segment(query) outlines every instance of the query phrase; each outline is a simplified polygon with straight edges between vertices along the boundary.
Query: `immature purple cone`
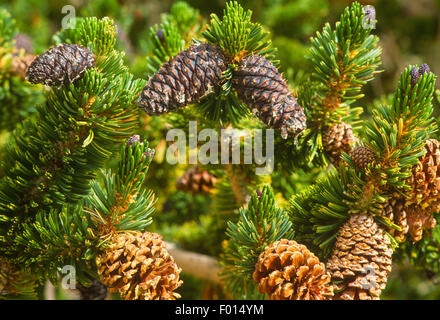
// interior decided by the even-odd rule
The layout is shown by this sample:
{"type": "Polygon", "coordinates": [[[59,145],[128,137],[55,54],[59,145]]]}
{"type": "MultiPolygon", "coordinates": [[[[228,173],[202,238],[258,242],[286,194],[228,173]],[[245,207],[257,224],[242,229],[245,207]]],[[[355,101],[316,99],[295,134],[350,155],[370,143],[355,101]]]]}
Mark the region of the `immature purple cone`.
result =
{"type": "Polygon", "coordinates": [[[95,58],[93,54],[89,49],[79,45],[73,44],[62,44],[50,49],[38,57],[32,62],[27,71],[26,78],[30,83],[42,83],[49,86],[53,86],[68,85],[83,75],[85,71],[95,66],[95,58]]]}
{"type": "Polygon", "coordinates": [[[267,59],[258,55],[254,55],[244,58],[234,76],[233,80],[234,86],[240,98],[246,103],[256,116],[271,128],[279,129],[283,138],[292,137],[296,136],[306,128],[306,118],[302,107],[297,103],[297,99],[291,93],[285,81],[274,65],[267,59]]]}
{"type": "Polygon", "coordinates": [[[215,91],[220,87],[220,82],[222,74],[227,68],[225,57],[221,51],[216,47],[206,43],[192,46],[188,49],[181,52],[165,64],[151,77],[141,93],[137,102],[139,106],[149,115],[157,115],[169,112],[198,101],[202,98],[215,91]]]}

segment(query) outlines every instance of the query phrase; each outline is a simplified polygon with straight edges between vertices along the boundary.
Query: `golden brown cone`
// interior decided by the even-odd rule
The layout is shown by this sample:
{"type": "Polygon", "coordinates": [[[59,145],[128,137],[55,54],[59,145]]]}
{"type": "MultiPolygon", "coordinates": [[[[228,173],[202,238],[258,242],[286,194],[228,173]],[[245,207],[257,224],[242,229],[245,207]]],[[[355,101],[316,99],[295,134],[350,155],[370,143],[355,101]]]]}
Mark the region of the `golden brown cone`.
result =
{"type": "Polygon", "coordinates": [[[332,282],[334,286],[335,299],[352,300],[379,300],[382,291],[386,286],[388,274],[391,270],[392,256],[393,250],[390,246],[390,240],[383,230],[379,227],[371,216],[365,215],[357,215],[350,218],[341,228],[338,234],[333,254],[327,263],[327,269],[330,273],[332,282]]]}
{"type": "Polygon", "coordinates": [[[260,255],[253,274],[253,279],[260,284],[258,286],[259,293],[268,293],[269,299],[276,300],[322,300],[327,299],[333,295],[332,288],[330,284],[330,276],[325,270],[324,264],[320,262],[318,258],[303,245],[299,244],[292,240],[282,239],[271,244],[260,255]]]}
{"type": "Polygon", "coordinates": [[[423,234],[424,230],[428,230],[433,229],[436,225],[436,221],[433,216],[433,215],[417,208],[418,207],[411,206],[408,210],[408,216],[407,220],[409,229],[408,232],[413,242],[421,241],[423,234]]]}
{"type": "Polygon", "coordinates": [[[110,292],[118,293],[127,300],[173,300],[181,296],[173,291],[183,283],[179,278],[180,270],[166,249],[166,245],[162,240],[161,236],[155,233],[127,232],[115,234],[112,239],[109,248],[104,252],[98,256],[96,261],[102,282],[109,288],[110,292]]]}
{"type": "Polygon", "coordinates": [[[433,214],[440,211],[440,142],[434,139],[428,139],[425,143],[424,147],[426,151],[425,155],[420,157],[417,164],[412,168],[410,176],[406,183],[410,186],[410,190],[405,197],[399,194],[395,194],[393,199],[388,201],[388,204],[394,213],[400,213],[400,221],[396,220],[396,215],[391,220],[400,227],[405,227],[401,233],[391,231],[390,233],[395,236],[399,241],[405,240],[405,234],[408,234],[414,243],[422,239],[425,230],[433,229],[436,225],[436,221],[433,214]],[[400,237],[396,237],[396,233],[400,237]]]}
{"type": "Polygon", "coordinates": [[[339,165],[340,157],[343,152],[349,153],[351,151],[352,145],[356,140],[350,125],[345,123],[336,123],[331,126],[323,129],[323,147],[325,152],[331,161],[334,165],[339,165]]]}
{"type": "Polygon", "coordinates": [[[426,212],[432,213],[433,212],[440,212],[440,142],[435,139],[430,139],[426,141],[425,146],[426,154],[420,157],[418,163],[413,167],[411,176],[408,182],[412,189],[406,201],[406,206],[413,205],[411,204],[417,205],[426,212]]]}

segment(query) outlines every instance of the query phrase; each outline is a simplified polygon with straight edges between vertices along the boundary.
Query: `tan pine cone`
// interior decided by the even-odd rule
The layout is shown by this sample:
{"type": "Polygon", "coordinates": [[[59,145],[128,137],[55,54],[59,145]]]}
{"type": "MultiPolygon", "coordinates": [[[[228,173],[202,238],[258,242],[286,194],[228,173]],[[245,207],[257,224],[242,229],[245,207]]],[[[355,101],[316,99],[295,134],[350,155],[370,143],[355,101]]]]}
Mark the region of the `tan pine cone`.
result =
{"type": "Polygon", "coordinates": [[[356,146],[351,152],[350,156],[356,167],[360,170],[364,171],[367,167],[370,164],[374,163],[376,160],[376,155],[374,151],[366,147],[362,146],[356,146]]]}
{"type": "Polygon", "coordinates": [[[173,300],[181,296],[173,291],[183,283],[179,278],[180,270],[166,249],[166,245],[162,240],[161,236],[155,233],[127,232],[123,232],[115,235],[112,239],[109,248],[96,258],[96,262],[102,283],[108,287],[110,292],[118,293],[127,300],[173,300]]]}
{"type": "Polygon", "coordinates": [[[260,284],[258,286],[259,293],[267,293],[270,299],[275,300],[323,300],[331,298],[333,294],[332,288],[330,284],[330,276],[325,270],[324,264],[320,263],[319,259],[304,246],[292,240],[282,239],[271,244],[260,255],[253,274],[253,279],[260,284]]]}
{"type": "Polygon", "coordinates": [[[409,228],[407,218],[407,211],[404,205],[404,201],[392,199],[386,202],[382,211],[382,215],[386,217],[392,221],[396,225],[401,228],[401,230],[391,229],[387,231],[396,238],[397,241],[401,242],[405,241],[409,228]]]}
{"type": "Polygon", "coordinates": [[[423,234],[424,230],[428,230],[433,229],[436,225],[436,221],[432,214],[420,209],[416,206],[411,206],[407,209],[408,213],[407,224],[408,222],[408,232],[413,242],[421,241],[423,234]]]}
{"type": "Polygon", "coordinates": [[[194,194],[199,193],[203,193],[205,194],[210,192],[213,188],[217,180],[216,178],[207,171],[201,171],[197,165],[187,170],[178,180],[176,184],[177,189],[187,192],[190,192],[194,194]]]}
{"type": "Polygon", "coordinates": [[[335,299],[352,300],[378,300],[382,291],[386,286],[388,274],[391,270],[392,257],[393,251],[390,247],[390,240],[383,230],[379,227],[371,216],[365,215],[357,215],[352,217],[343,225],[338,234],[333,254],[327,263],[327,269],[331,275],[331,279],[334,285],[335,299]]]}
{"type": "Polygon", "coordinates": [[[25,79],[27,70],[30,65],[35,58],[35,56],[30,54],[27,54],[23,56],[15,56],[12,58],[11,67],[11,74],[19,77],[24,80],[25,79]]]}
{"type": "Polygon", "coordinates": [[[338,165],[340,157],[343,152],[349,153],[351,151],[352,145],[356,140],[350,125],[345,123],[336,123],[331,126],[324,128],[322,133],[323,145],[324,150],[330,160],[334,165],[338,165]]]}
{"type": "Polygon", "coordinates": [[[440,212],[440,142],[434,139],[428,139],[425,144],[426,154],[419,158],[418,163],[413,167],[411,176],[408,182],[412,189],[406,201],[407,206],[414,204],[418,205],[422,209],[429,213],[434,212],[440,212]]]}

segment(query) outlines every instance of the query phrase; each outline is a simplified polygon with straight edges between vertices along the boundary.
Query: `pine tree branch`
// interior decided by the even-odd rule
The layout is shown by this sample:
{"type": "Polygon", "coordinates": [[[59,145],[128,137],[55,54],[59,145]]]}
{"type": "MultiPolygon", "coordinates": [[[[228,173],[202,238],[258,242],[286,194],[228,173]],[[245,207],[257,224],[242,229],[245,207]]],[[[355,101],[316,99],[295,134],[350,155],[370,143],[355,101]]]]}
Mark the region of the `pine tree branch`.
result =
{"type": "Polygon", "coordinates": [[[180,248],[174,243],[166,242],[168,250],[173,257],[177,264],[183,271],[196,277],[200,279],[211,281],[215,283],[221,283],[221,279],[219,275],[221,268],[218,262],[215,258],[205,255],[185,250],[180,248]]]}
{"type": "Polygon", "coordinates": [[[249,200],[249,194],[246,187],[244,183],[245,180],[243,176],[241,176],[240,172],[238,172],[234,169],[232,164],[225,164],[225,170],[227,174],[228,180],[235,197],[237,203],[239,207],[246,204],[249,200]]]}

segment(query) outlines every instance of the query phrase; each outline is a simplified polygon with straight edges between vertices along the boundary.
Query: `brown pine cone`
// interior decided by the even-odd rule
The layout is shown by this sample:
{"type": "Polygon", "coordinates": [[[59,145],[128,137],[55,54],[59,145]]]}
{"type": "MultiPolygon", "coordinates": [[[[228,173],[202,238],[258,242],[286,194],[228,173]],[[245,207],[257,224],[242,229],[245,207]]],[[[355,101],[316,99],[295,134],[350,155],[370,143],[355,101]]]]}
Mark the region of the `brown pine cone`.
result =
{"type": "Polygon", "coordinates": [[[330,284],[330,276],[325,270],[324,264],[319,262],[321,261],[303,245],[299,244],[292,240],[283,239],[270,244],[260,255],[253,274],[253,279],[260,284],[258,286],[259,293],[267,293],[270,299],[275,300],[322,300],[329,299],[333,294],[332,287],[330,284]]]}
{"type": "Polygon", "coordinates": [[[227,68],[227,64],[223,53],[215,46],[208,44],[200,44],[192,46],[188,49],[181,52],[165,64],[151,77],[141,93],[137,102],[139,106],[149,115],[157,115],[175,110],[179,108],[198,101],[202,98],[217,90],[220,86],[222,74],[227,68]]]}
{"type": "Polygon", "coordinates": [[[387,231],[396,238],[397,241],[401,242],[405,241],[409,228],[407,218],[407,210],[404,205],[404,201],[400,200],[390,199],[392,200],[387,201],[384,206],[382,211],[382,215],[386,217],[392,221],[396,225],[401,228],[401,230],[391,229],[387,231]]]}
{"type": "Polygon", "coordinates": [[[26,79],[32,83],[42,83],[49,86],[54,86],[67,85],[79,78],[89,69],[94,67],[95,63],[95,58],[93,54],[89,49],[79,45],[73,44],[62,44],[50,49],[33,60],[28,69],[26,79]]]}
{"type": "Polygon", "coordinates": [[[414,204],[420,207],[424,211],[428,212],[428,213],[440,211],[440,142],[434,139],[428,139],[425,144],[426,154],[419,158],[418,163],[413,167],[411,176],[409,179],[408,184],[413,188],[406,201],[406,207],[414,204]]]}
{"type": "Polygon", "coordinates": [[[175,263],[174,259],[170,256],[160,235],[147,232],[143,233],[139,232],[125,232],[116,234],[111,240],[110,246],[103,253],[97,257],[96,262],[101,279],[101,282],[109,288],[110,292],[118,293],[127,300],[173,300],[181,296],[173,291],[183,283],[179,277],[181,270],[175,263]]]}
{"type": "Polygon", "coordinates": [[[411,206],[407,209],[408,213],[407,221],[408,225],[408,232],[410,236],[412,241],[415,242],[420,241],[422,238],[424,230],[429,230],[433,229],[436,225],[436,221],[432,214],[421,209],[417,206],[411,206]]]}
{"type": "Polygon", "coordinates": [[[352,151],[350,155],[350,156],[356,167],[360,170],[364,171],[367,167],[369,165],[375,162],[376,160],[376,154],[370,149],[366,147],[362,146],[356,146],[352,151]]]}
{"type": "Polygon", "coordinates": [[[335,299],[352,300],[378,300],[382,291],[386,286],[388,274],[391,270],[392,257],[393,251],[390,247],[390,240],[383,230],[379,228],[372,216],[364,215],[357,215],[352,217],[343,225],[338,234],[333,254],[327,263],[327,269],[331,275],[331,279],[334,285],[335,299]]]}
{"type": "Polygon", "coordinates": [[[249,107],[255,115],[267,125],[272,128],[281,130],[281,134],[283,138],[294,137],[306,129],[306,118],[302,107],[298,104],[296,99],[289,90],[285,81],[271,61],[259,55],[252,55],[243,59],[233,77],[233,83],[238,95],[249,107]]]}
{"type": "Polygon", "coordinates": [[[324,152],[326,153],[330,160],[334,165],[339,165],[340,157],[343,152],[350,153],[352,146],[356,139],[353,133],[351,126],[345,123],[336,123],[331,126],[324,128],[322,136],[324,152]]]}
{"type": "Polygon", "coordinates": [[[217,179],[207,171],[200,171],[197,165],[187,170],[178,180],[176,184],[177,189],[182,191],[189,192],[194,194],[199,193],[209,193],[213,188],[215,184],[217,179]]]}

